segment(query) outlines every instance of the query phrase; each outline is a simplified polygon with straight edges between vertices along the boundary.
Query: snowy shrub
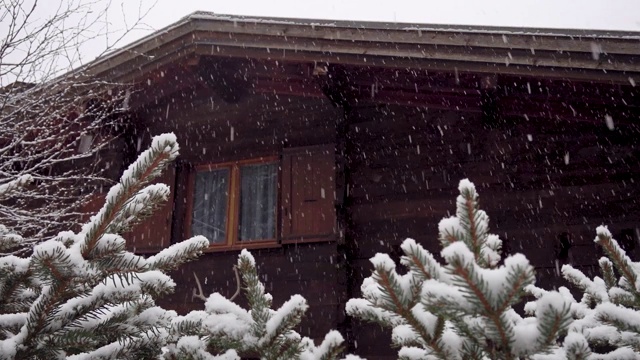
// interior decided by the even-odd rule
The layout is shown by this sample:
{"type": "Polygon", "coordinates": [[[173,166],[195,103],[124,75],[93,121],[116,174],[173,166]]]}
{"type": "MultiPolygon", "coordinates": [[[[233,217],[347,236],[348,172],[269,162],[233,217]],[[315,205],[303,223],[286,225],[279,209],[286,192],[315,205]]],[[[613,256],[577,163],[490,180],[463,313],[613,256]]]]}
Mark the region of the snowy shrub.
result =
{"type": "MultiPolygon", "coordinates": [[[[105,205],[78,233],[62,232],[53,238],[43,240],[32,249],[32,254],[27,257],[8,255],[0,257],[0,359],[137,359],[158,357],[166,343],[169,327],[176,313],[155,306],[154,299],[158,296],[171,292],[175,283],[164,273],[199,255],[210,244],[204,237],[197,237],[172,246],[154,256],[145,259],[125,250],[125,240],[119,235],[153,212],[168,197],[169,189],[165,184],[147,185],[178,155],[178,147],[174,134],[166,134],[154,138],[151,146],[125,171],[120,180],[108,193],[105,205]]],[[[0,225],[0,252],[7,253],[21,245],[22,238],[0,225]]],[[[27,182],[29,178],[22,178],[0,188],[0,198],[9,198],[27,182]]]]}
{"type": "MultiPolygon", "coordinates": [[[[173,290],[174,282],[165,272],[199,255],[210,243],[201,235],[172,246],[146,259],[127,251],[121,234],[149,215],[168,197],[169,189],[165,184],[149,184],[177,156],[178,146],[172,133],[153,138],[152,145],[123,174],[118,184],[112,187],[101,210],[78,233],[64,232],[33,247],[30,256],[18,256],[11,252],[24,245],[24,239],[0,223],[0,258],[0,359],[138,359],[145,358],[221,360],[252,357],[270,360],[328,360],[340,357],[344,338],[336,331],[329,332],[320,346],[295,331],[309,306],[302,296],[294,295],[278,309],[272,310],[272,299],[259,280],[253,255],[243,249],[237,264],[249,310],[216,293],[205,299],[205,309],[180,316],[155,305],[154,299],[173,290]]],[[[411,238],[403,242],[401,263],[409,270],[398,275],[395,262],[384,253],[373,256],[374,273],[362,283],[362,299],[351,299],[345,308],[348,314],[392,329],[392,344],[398,347],[400,359],[640,359],[640,263],[631,261],[605,226],[598,227],[596,241],[608,256],[599,260],[602,276],[592,279],[567,264],[562,268],[563,276],[584,293],[578,302],[564,286],[553,292],[534,287],[534,269],[523,254],[501,257],[501,239],[489,233],[488,215],[478,208],[478,196],[473,184],[465,180],[460,182],[455,215],[439,222],[442,264],[411,238]],[[537,299],[525,305],[525,318],[512,308],[527,292],[537,299]]],[[[27,175],[0,185],[0,200],[8,199],[33,180],[27,175]]],[[[360,359],[348,354],[347,360],[360,359]]]]}
{"type": "MultiPolygon", "coordinates": [[[[239,256],[237,267],[242,277],[242,287],[249,304],[248,311],[217,293],[210,295],[206,301],[204,311],[193,311],[185,316],[176,318],[173,322],[171,331],[172,341],[165,355],[165,359],[222,359],[259,358],[267,360],[324,360],[337,359],[342,351],[343,338],[339,332],[333,330],[326,335],[324,341],[317,347],[311,339],[301,336],[294,330],[300,323],[308,307],[306,300],[301,295],[294,295],[277,310],[271,310],[272,300],[271,294],[265,293],[265,288],[258,278],[254,257],[245,249],[239,256]]],[[[355,360],[360,358],[354,356],[347,356],[346,360],[355,360]]]]}
{"type": "MultiPolygon", "coordinates": [[[[341,354],[343,338],[337,331],[330,331],[319,346],[294,331],[308,307],[305,299],[297,294],[275,311],[271,309],[271,298],[258,278],[253,257],[246,250],[242,252],[238,264],[250,310],[246,310],[216,293],[207,298],[205,311],[195,311],[183,317],[155,305],[154,299],[173,290],[174,281],[164,273],[197,256],[210,245],[202,235],[174,245],[151,257],[143,258],[125,250],[125,240],[120,235],[151,214],[169,196],[169,188],[163,184],[149,184],[179,153],[174,134],[166,134],[154,138],[151,146],[125,171],[120,180],[107,194],[105,206],[77,233],[64,232],[33,247],[31,257],[0,256],[0,359],[42,359],[46,358],[93,359],[146,359],[163,357],[169,359],[237,359],[248,356],[272,359],[328,360],[337,358],[341,354]]],[[[0,224],[0,252],[7,254],[24,245],[23,239],[0,224]]],[[[32,180],[26,176],[0,185],[0,199],[9,197],[32,180]]],[[[359,359],[354,356],[346,357],[352,360],[359,359]]]]}
{"type": "Polygon", "coordinates": [[[411,239],[405,240],[401,247],[404,253],[400,262],[409,269],[404,275],[396,273],[396,263],[387,254],[378,254],[371,259],[374,269],[372,276],[364,280],[361,287],[363,298],[350,300],[346,307],[347,313],[359,319],[371,321],[392,329],[392,344],[400,348],[400,359],[504,359],[535,358],[536,354],[548,354],[559,349],[557,342],[571,324],[570,301],[557,291],[540,293],[530,317],[522,317],[511,307],[522,300],[526,287],[534,282],[534,271],[526,257],[520,254],[512,255],[501,261],[501,240],[495,235],[489,234],[488,215],[478,208],[478,197],[474,185],[466,179],[459,184],[459,194],[456,204],[456,216],[444,219],[439,224],[440,242],[443,248],[440,254],[446,263],[441,265],[428,251],[411,239]]]}
{"type": "MultiPolygon", "coordinates": [[[[640,262],[633,262],[613,238],[611,233],[604,225],[597,228],[595,241],[604,251],[606,256],[598,260],[602,277],[588,278],[585,274],[569,265],[563,265],[562,274],[567,280],[582,291],[582,298],[577,302],[567,288],[558,289],[571,304],[571,313],[575,320],[569,328],[569,335],[564,339],[563,347],[550,356],[549,359],[561,357],[572,359],[640,359],[640,262]]],[[[543,296],[548,292],[532,286],[529,290],[538,297],[543,296]]],[[[527,307],[535,311],[535,304],[528,304],[527,307]]]]}

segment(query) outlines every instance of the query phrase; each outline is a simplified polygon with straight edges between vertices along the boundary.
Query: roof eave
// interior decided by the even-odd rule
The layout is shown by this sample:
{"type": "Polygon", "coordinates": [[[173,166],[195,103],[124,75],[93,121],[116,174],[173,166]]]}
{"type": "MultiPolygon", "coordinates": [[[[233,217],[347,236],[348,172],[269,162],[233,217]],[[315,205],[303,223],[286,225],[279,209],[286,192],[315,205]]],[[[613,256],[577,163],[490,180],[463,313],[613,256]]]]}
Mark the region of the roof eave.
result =
{"type": "MultiPolygon", "coordinates": [[[[178,57],[200,52],[203,47],[211,46],[213,55],[225,55],[215,54],[214,47],[224,48],[249,49],[247,53],[262,49],[302,54],[298,59],[312,61],[332,55],[334,63],[340,56],[364,56],[386,58],[390,66],[399,59],[421,61],[465,62],[474,67],[480,63],[498,65],[502,68],[514,65],[531,67],[530,71],[558,68],[562,70],[616,72],[616,78],[623,79],[640,74],[640,35],[636,33],[590,32],[576,30],[566,33],[550,33],[543,29],[527,29],[481,28],[434,27],[425,25],[370,23],[240,17],[194,13],[169,26],[117,51],[96,60],[73,72],[88,77],[110,77],[115,69],[129,63],[140,68],[132,70],[141,76],[148,69],[163,63],[162,59],[179,50],[178,57]],[[448,48],[437,54],[429,49],[448,48]],[[520,58],[514,62],[513,55],[517,53],[520,58]]],[[[284,59],[274,52],[273,59],[284,59]]]]}

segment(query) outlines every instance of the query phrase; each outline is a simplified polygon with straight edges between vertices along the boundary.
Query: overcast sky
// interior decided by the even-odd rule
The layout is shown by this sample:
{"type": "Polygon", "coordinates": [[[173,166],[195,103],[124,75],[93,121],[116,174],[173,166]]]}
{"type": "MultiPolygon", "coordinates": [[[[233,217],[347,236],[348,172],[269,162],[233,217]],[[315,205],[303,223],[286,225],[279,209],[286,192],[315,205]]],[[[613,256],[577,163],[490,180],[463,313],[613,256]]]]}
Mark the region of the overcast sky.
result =
{"type": "MultiPolygon", "coordinates": [[[[118,4],[124,7],[128,14],[134,13],[139,5],[150,10],[144,21],[153,29],[160,29],[197,10],[210,11],[221,14],[326,19],[421,23],[429,24],[487,25],[514,27],[530,27],[640,31],[640,0],[324,0],[320,1],[288,0],[118,0],[118,4]]],[[[150,32],[147,30],[133,33],[124,40],[130,42],[150,32]]],[[[117,21],[117,17],[113,17],[111,21],[117,21]]]]}
{"type": "MultiPolygon", "coordinates": [[[[193,11],[204,10],[225,14],[332,19],[372,20],[442,24],[518,26],[525,27],[576,28],[622,30],[640,30],[640,0],[325,0],[319,1],[285,0],[159,0],[149,15],[148,22],[155,27],[162,27],[193,11]]],[[[151,4],[153,0],[144,0],[151,4]]]]}

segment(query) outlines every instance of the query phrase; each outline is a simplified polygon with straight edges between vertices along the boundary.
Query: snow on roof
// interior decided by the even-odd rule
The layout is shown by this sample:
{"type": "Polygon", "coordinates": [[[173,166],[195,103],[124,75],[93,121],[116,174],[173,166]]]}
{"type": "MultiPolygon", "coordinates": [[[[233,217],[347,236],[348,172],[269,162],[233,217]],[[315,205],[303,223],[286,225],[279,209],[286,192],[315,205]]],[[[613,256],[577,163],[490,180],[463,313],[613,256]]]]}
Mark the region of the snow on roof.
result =
{"type": "Polygon", "coordinates": [[[184,17],[180,22],[192,19],[196,20],[227,21],[237,23],[270,24],[301,26],[368,29],[416,31],[430,31],[464,33],[475,33],[520,35],[556,36],[606,38],[640,39],[640,32],[610,31],[595,30],[536,28],[523,28],[488,26],[443,25],[411,23],[343,20],[333,20],[289,18],[262,17],[221,14],[205,11],[197,11],[184,17]]]}

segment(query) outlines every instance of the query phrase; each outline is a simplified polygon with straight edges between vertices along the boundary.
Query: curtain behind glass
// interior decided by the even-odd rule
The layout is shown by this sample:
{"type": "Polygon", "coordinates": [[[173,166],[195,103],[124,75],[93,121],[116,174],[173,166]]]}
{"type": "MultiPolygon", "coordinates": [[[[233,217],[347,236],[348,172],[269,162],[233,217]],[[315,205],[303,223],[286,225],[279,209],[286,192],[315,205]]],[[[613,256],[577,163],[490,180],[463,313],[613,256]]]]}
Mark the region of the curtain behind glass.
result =
{"type": "Polygon", "coordinates": [[[276,196],[277,188],[277,166],[274,162],[273,164],[267,164],[249,165],[241,167],[240,209],[239,230],[239,240],[243,241],[265,239],[275,239],[275,233],[276,196]]]}
{"type": "Polygon", "coordinates": [[[192,232],[192,236],[199,235],[203,235],[212,243],[224,243],[226,240],[226,219],[228,199],[229,181],[229,169],[221,169],[205,172],[197,172],[195,182],[194,202],[191,228],[192,232]]]}

